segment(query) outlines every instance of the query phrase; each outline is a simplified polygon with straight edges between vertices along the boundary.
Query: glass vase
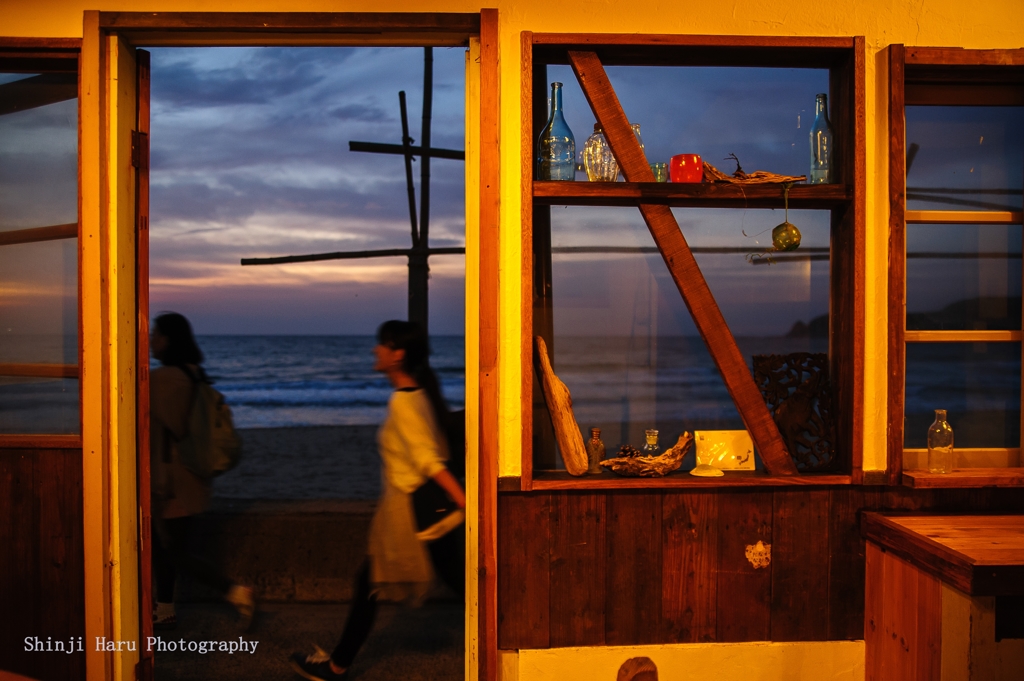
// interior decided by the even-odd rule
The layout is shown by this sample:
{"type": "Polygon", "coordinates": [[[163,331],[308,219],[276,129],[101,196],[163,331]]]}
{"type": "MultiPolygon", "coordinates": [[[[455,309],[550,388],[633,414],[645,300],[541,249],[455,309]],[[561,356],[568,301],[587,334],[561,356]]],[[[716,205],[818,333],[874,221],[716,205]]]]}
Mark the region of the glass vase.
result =
{"type": "Polygon", "coordinates": [[[584,167],[589,181],[614,182],[618,174],[618,164],[599,124],[595,124],[593,133],[586,141],[582,154],[584,167]]]}
{"type": "Polygon", "coordinates": [[[575,179],[576,161],[575,141],[571,131],[564,118],[562,107],[562,83],[554,81],[551,85],[551,111],[548,122],[540,134],[536,148],[536,180],[558,180],[571,181],[575,179]]]}
{"type": "Polygon", "coordinates": [[[590,428],[591,438],[586,444],[586,449],[588,456],[588,473],[593,474],[598,474],[603,473],[603,469],[599,463],[605,459],[606,448],[600,437],[601,428],[590,428]]]}
{"type": "Polygon", "coordinates": [[[826,184],[834,182],[833,163],[833,135],[828,116],[827,94],[821,93],[816,95],[816,110],[815,119],[809,135],[810,151],[810,166],[808,178],[808,182],[812,184],[826,184]]]}
{"type": "Polygon", "coordinates": [[[927,465],[930,473],[946,474],[952,472],[953,464],[954,433],[952,428],[946,419],[946,410],[936,409],[935,414],[935,420],[929,428],[927,436],[927,465]]]}

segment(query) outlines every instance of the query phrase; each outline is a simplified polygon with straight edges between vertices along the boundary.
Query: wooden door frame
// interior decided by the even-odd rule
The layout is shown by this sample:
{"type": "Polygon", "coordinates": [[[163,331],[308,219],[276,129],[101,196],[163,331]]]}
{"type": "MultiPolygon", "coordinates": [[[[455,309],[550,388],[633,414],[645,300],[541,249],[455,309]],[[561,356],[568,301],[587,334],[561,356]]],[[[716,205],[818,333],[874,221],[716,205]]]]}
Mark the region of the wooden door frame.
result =
{"type": "MultiPolygon", "coordinates": [[[[117,204],[135,183],[118,182],[119,164],[112,159],[112,150],[118,149],[113,108],[134,86],[118,80],[118,48],[189,46],[463,46],[479,40],[479,136],[466,134],[479,142],[478,196],[466,204],[479,206],[479,281],[467,283],[467,294],[478,290],[478,318],[465,320],[479,327],[477,414],[466,414],[477,422],[478,438],[467,443],[469,456],[477,455],[476,481],[467,480],[472,528],[467,526],[478,564],[467,585],[467,679],[497,679],[496,555],[498,380],[498,301],[499,133],[498,10],[482,9],[480,13],[200,13],[85,12],[83,38],[83,107],[81,164],[86,169],[82,186],[84,235],[97,237],[87,296],[102,320],[91,327],[98,343],[84,358],[83,375],[94,393],[107,405],[101,415],[129,417],[139,425],[133,436],[143,437],[143,393],[148,391],[147,353],[148,321],[141,312],[148,255],[146,236],[140,237],[138,216],[115,213],[117,204]],[[116,319],[125,301],[102,276],[119,266],[133,273],[131,303],[135,310],[132,337],[109,320],[116,319]],[[133,253],[118,252],[112,240],[127,238],[124,225],[131,219],[133,253]],[[126,366],[112,358],[113,345],[133,349],[126,366]],[[134,399],[129,399],[119,382],[131,374],[134,399]],[[132,406],[118,408],[114,395],[132,406]]],[[[128,474],[111,461],[129,445],[114,430],[94,418],[85,441],[103,456],[84,484],[101,506],[93,520],[103,529],[86,535],[87,581],[95,590],[86,603],[86,637],[134,638],[141,630],[126,620],[131,609],[122,603],[121,587],[134,589],[139,576],[138,556],[120,555],[121,565],[111,565],[106,543],[123,540],[128,532],[138,539],[137,507],[144,494],[135,490],[137,469],[128,474]],[[131,515],[124,512],[127,505],[126,477],[131,477],[131,515]]],[[[86,656],[87,679],[112,679],[116,665],[126,677],[138,659],[138,652],[130,660],[91,650],[86,656]]]]}

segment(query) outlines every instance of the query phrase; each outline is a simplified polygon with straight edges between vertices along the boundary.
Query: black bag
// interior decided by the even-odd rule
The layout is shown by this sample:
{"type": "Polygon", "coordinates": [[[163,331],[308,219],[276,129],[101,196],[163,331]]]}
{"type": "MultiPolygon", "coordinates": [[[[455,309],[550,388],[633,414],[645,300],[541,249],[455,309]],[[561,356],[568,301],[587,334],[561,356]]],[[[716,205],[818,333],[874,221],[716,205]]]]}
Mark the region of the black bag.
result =
{"type": "Polygon", "coordinates": [[[445,490],[431,478],[428,478],[425,483],[415,490],[412,494],[413,509],[418,531],[423,531],[440,521],[459,508],[450,498],[445,490]]]}

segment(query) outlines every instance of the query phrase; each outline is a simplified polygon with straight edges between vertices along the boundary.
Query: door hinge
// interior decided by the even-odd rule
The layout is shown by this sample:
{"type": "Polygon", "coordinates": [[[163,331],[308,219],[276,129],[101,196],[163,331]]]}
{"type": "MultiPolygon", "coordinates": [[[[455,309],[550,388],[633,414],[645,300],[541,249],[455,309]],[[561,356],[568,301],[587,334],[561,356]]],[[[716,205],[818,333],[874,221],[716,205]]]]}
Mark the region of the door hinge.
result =
{"type": "Polygon", "coordinates": [[[141,169],[148,169],[148,134],[133,130],[131,133],[131,163],[134,168],[141,169]]]}

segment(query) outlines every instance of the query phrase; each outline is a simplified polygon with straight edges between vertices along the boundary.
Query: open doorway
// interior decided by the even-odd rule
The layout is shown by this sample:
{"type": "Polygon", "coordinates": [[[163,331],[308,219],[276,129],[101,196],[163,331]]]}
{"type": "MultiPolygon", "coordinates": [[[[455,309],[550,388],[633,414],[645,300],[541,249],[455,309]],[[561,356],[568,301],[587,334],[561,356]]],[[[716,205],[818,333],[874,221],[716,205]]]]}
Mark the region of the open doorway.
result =
{"type": "MultiPolygon", "coordinates": [[[[353,575],[365,550],[367,529],[382,478],[374,439],[392,389],[373,369],[374,332],[381,321],[408,316],[409,270],[404,256],[241,267],[239,260],[313,253],[409,249],[410,225],[403,156],[350,152],[350,140],[402,144],[398,91],[405,92],[408,112],[422,112],[424,52],[421,48],[172,48],[152,50],[150,304],[153,316],[170,309],[191,319],[210,376],[231,407],[244,444],[240,465],[213,482],[209,517],[190,541],[235,580],[254,586],[263,611],[246,637],[262,641],[248,663],[290,675],[286,655],[315,641],[329,650],[342,627],[353,575]]],[[[462,678],[463,606],[454,593],[443,594],[412,617],[386,605],[376,626],[389,634],[372,638],[354,667],[363,679],[427,674],[427,678],[462,678]]],[[[452,409],[464,406],[464,260],[459,254],[430,257],[430,327],[434,366],[452,409]]],[[[464,135],[465,49],[433,49],[432,148],[462,149],[464,135]]],[[[455,250],[465,245],[463,164],[450,159],[433,161],[430,182],[430,246],[455,250]]],[[[175,637],[215,638],[232,623],[230,609],[208,603],[216,594],[184,583],[175,637]]],[[[209,657],[199,669],[190,653],[167,651],[157,657],[157,679],[243,678],[239,657],[209,657]]],[[[418,116],[410,115],[413,137],[421,137],[418,116]]],[[[414,185],[419,198],[424,186],[417,166],[414,185]]],[[[424,210],[415,211],[422,231],[424,210]]]]}

